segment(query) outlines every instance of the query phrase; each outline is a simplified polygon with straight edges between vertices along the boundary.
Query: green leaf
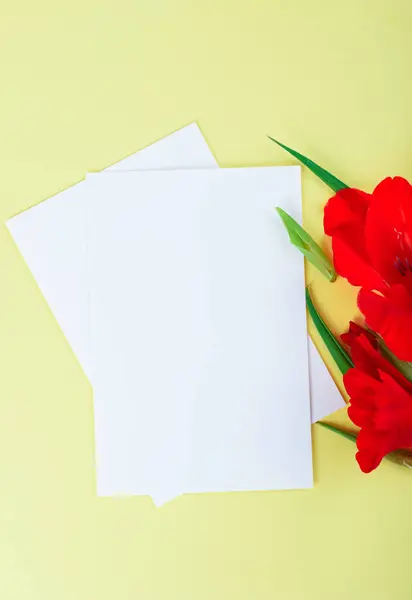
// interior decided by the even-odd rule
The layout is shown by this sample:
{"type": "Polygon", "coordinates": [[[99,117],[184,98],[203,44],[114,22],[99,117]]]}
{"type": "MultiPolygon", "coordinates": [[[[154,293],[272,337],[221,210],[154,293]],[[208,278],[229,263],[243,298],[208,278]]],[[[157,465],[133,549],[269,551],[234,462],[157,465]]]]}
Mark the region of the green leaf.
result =
{"type": "Polygon", "coordinates": [[[306,288],[306,302],[309,313],[317,330],[328,349],[331,355],[342,374],[344,374],[351,368],[353,368],[353,362],[347,353],[337,340],[320,316],[315,307],[311,298],[310,293],[308,288],[306,288]]]}
{"type": "Polygon", "coordinates": [[[396,356],[386,345],[381,338],[377,338],[378,346],[381,353],[386,359],[396,367],[399,372],[401,372],[404,377],[410,381],[412,381],[412,363],[404,361],[399,360],[396,356]]]}
{"type": "Polygon", "coordinates": [[[311,263],[331,282],[335,282],[337,275],[331,262],[321,248],[305,230],[289,215],[285,211],[278,206],[276,209],[284,224],[289,235],[290,241],[307,259],[311,263]]]}
{"type": "Polygon", "coordinates": [[[334,432],[339,435],[351,441],[356,442],[357,435],[353,433],[343,430],[337,428],[329,424],[321,422],[316,423],[324,428],[334,432]]]}
{"type": "Polygon", "coordinates": [[[288,152],[293,156],[298,159],[301,163],[307,167],[319,178],[335,192],[348,187],[348,186],[333,175],[324,169],[308,158],[296,151],[278,141],[270,136],[268,136],[269,139],[277,144],[288,152]]]}
{"type": "Polygon", "coordinates": [[[365,324],[364,326],[367,331],[375,338],[379,350],[383,357],[396,367],[399,372],[407,379],[412,382],[412,363],[400,360],[387,346],[384,341],[376,332],[371,329],[365,324]]]}

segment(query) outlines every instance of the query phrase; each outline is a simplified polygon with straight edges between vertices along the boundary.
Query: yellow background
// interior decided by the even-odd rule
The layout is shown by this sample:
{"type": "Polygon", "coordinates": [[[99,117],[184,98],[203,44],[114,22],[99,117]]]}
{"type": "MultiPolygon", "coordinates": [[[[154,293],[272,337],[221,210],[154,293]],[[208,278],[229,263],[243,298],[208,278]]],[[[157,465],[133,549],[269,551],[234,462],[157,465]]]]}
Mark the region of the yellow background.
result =
{"type": "MultiPolygon", "coordinates": [[[[316,160],[346,182],[370,190],[381,177],[397,174],[412,177],[411,0],[70,0],[0,0],[0,215],[1,221],[82,179],[86,170],[100,169],[196,119],[221,166],[292,164],[292,160],[264,137],[268,132],[316,160]]],[[[156,511],[148,498],[96,499],[94,489],[93,425],[91,390],[79,366],[5,228],[0,230],[0,598],[7,600],[275,600],[404,600],[412,598],[412,472],[386,463],[376,473],[364,477],[355,465],[353,444],[315,426],[313,442],[316,485],[314,491],[186,496],[156,511]]],[[[339,331],[354,311],[354,294],[343,281],[332,287],[309,270],[307,274],[331,324],[339,331]]],[[[321,240],[321,208],[329,192],[307,172],[304,176],[304,215],[307,229],[321,240]]]]}

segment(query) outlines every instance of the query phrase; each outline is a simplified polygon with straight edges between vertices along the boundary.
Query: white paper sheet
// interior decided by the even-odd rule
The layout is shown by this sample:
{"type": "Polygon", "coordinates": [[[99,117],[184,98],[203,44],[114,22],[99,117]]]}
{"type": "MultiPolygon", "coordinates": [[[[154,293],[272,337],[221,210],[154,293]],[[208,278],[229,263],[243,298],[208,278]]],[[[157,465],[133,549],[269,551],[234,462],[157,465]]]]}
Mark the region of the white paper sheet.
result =
{"type": "MultiPolygon", "coordinates": [[[[86,266],[85,212],[84,182],[80,182],[49,199],[8,220],[7,226],[65,336],[89,379],[91,372],[91,361],[89,342],[88,284],[86,266]]],[[[108,168],[125,170],[146,169],[200,168],[217,167],[216,162],[197,125],[193,123],[108,168]]]]}
{"type": "Polygon", "coordinates": [[[151,494],[156,497],[171,493],[241,490],[262,490],[312,487],[309,390],[303,259],[291,246],[273,207],[279,204],[300,220],[300,171],[298,167],[266,168],[134,173],[108,173],[87,177],[91,304],[98,475],[98,489],[100,495],[151,494]]]}
{"type": "Polygon", "coordinates": [[[309,365],[310,383],[311,405],[311,419],[313,423],[323,419],[332,413],[344,407],[345,403],[341,394],[312,340],[309,337],[309,365]]]}

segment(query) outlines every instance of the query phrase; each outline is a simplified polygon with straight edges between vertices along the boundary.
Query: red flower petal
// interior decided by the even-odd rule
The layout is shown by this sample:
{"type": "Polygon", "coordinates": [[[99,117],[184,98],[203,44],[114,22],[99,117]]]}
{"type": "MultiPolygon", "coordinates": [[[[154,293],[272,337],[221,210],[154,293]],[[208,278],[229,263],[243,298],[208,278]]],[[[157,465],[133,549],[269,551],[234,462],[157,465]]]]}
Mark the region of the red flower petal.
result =
{"type": "Polygon", "coordinates": [[[364,473],[368,473],[374,470],[378,467],[385,455],[389,453],[388,446],[388,436],[384,434],[377,435],[376,432],[366,429],[362,429],[358,435],[357,442],[358,451],[356,454],[356,459],[361,469],[364,473]]]}
{"type": "Polygon", "coordinates": [[[356,250],[351,244],[335,236],[332,240],[333,260],[336,271],[339,275],[347,279],[350,284],[357,287],[362,286],[367,289],[383,291],[387,286],[381,277],[356,250]]]}
{"type": "Polygon", "coordinates": [[[380,359],[386,362],[376,349],[371,344],[365,336],[361,336],[351,345],[351,352],[352,360],[356,368],[374,378],[377,379],[379,378],[377,369],[380,363],[380,359]]]}
{"type": "MultiPolygon", "coordinates": [[[[407,392],[412,394],[412,382],[408,381],[396,367],[385,358],[381,354],[378,349],[376,340],[369,332],[358,326],[356,326],[360,332],[353,339],[350,345],[351,349],[352,359],[357,370],[359,370],[378,380],[382,379],[380,373],[387,373],[404,388],[407,392]]],[[[353,333],[348,333],[347,336],[356,335],[353,333]]]]}
{"type": "Polygon", "coordinates": [[[324,209],[324,229],[326,234],[332,237],[332,243],[335,268],[340,275],[348,279],[351,284],[357,286],[362,286],[366,288],[383,290],[386,286],[381,277],[371,265],[366,247],[364,233],[367,213],[371,197],[370,195],[352,188],[346,188],[337,192],[337,194],[329,200],[324,209]]]}
{"type": "Polygon", "coordinates": [[[385,372],[379,371],[379,375],[382,383],[381,387],[378,391],[378,402],[376,402],[376,412],[374,416],[373,423],[376,430],[388,430],[392,432],[393,438],[393,449],[397,449],[401,447],[409,447],[412,443],[412,398],[411,393],[405,390],[392,376],[385,372]]]}
{"type": "Polygon", "coordinates": [[[410,333],[412,330],[412,298],[404,287],[399,285],[395,285],[387,290],[385,297],[364,289],[361,289],[358,295],[358,304],[359,308],[364,315],[367,325],[372,329],[381,335],[389,349],[401,360],[412,361],[412,336],[410,333]]]}
{"type": "Polygon", "coordinates": [[[392,451],[412,446],[412,394],[406,390],[386,372],[378,370],[379,380],[375,379],[355,368],[350,370],[344,377],[344,383],[351,397],[351,401],[348,414],[352,421],[361,428],[357,440],[358,452],[356,457],[362,471],[369,472],[377,467],[385,455],[392,451]]]}
{"type": "MultiPolygon", "coordinates": [[[[336,193],[332,198],[330,198],[324,209],[324,229],[326,234],[330,236],[339,235],[344,238],[348,229],[359,229],[363,231],[366,219],[366,215],[372,196],[362,191],[352,188],[344,188],[336,193]]],[[[363,243],[363,234],[362,239],[357,241],[363,243]]]]}
{"type": "Polygon", "coordinates": [[[352,368],[347,371],[343,377],[343,381],[347,392],[351,399],[361,397],[363,398],[376,395],[378,388],[379,380],[364,372],[356,368],[352,368]]]}
{"type": "Polygon", "coordinates": [[[407,180],[400,177],[384,179],[374,190],[365,221],[365,246],[372,265],[382,276],[390,284],[400,283],[407,286],[412,292],[412,273],[409,268],[412,263],[412,187],[407,180]],[[407,267],[402,273],[394,264],[397,259],[407,267]]]}
{"type": "Polygon", "coordinates": [[[352,321],[349,321],[349,330],[345,333],[340,336],[341,340],[350,347],[351,347],[354,342],[358,340],[359,336],[364,335],[368,338],[373,347],[376,348],[377,346],[377,342],[375,338],[372,333],[365,329],[363,327],[352,321]]]}

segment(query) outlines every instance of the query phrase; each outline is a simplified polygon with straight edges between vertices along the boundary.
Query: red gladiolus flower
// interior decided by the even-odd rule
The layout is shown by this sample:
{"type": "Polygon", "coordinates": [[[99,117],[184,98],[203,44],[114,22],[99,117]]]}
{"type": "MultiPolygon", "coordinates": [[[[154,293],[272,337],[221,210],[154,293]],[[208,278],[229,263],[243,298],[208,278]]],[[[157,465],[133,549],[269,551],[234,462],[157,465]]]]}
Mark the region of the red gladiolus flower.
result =
{"type": "Polygon", "coordinates": [[[341,337],[351,349],[352,359],[355,366],[344,375],[344,384],[350,398],[349,416],[355,425],[361,428],[357,440],[358,451],[356,457],[362,471],[368,473],[377,467],[385,455],[396,450],[412,448],[412,384],[390,363],[378,351],[376,341],[371,335],[358,325],[351,323],[349,332],[341,337]]]}
{"type": "Polygon", "coordinates": [[[347,188],[341,190],[327,202],[324,213],[324,230],[332,239],[335,269],[353,285],[362,287],[358,297],[358,305],[364,315],[367,325],[380,334],[389,348],[402,360],[412,361],[412,268],[412,186],[402,177],[384,179],[370,195],[355,189],[347,188]]]}

